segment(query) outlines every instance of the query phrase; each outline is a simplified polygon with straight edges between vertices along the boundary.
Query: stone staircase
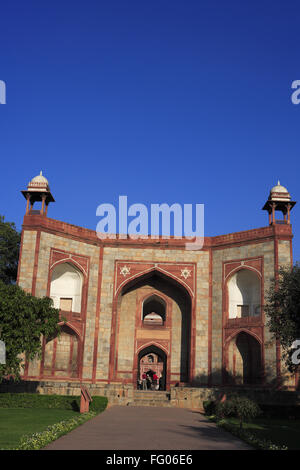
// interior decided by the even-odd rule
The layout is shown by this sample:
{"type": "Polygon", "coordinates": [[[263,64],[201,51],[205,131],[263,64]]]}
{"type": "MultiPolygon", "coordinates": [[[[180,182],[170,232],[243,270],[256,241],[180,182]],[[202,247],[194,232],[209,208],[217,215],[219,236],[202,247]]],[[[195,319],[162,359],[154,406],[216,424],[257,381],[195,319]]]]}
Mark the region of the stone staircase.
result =
{"type": "Polygon", "coordinates": [[[143,390],[145,391],[137,390],[133,390],[133,399],[128,404],[128,406],[148,406],[167,407],[171,407],[170,397],[170,393],[165,391],[159,391],[143,390]]]}

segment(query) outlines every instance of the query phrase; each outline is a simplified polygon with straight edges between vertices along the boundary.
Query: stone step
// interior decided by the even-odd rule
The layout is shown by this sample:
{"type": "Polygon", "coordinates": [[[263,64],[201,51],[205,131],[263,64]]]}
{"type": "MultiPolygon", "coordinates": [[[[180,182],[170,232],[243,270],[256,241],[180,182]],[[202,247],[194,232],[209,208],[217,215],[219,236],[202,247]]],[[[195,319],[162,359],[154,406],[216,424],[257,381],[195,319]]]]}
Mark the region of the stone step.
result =
{"type": "Polygon", "coordinates": [[[171,401],[167,398],[163,399],[147,398],[139,398],[133,397],[132,401],[137,402],[143,403],[148,401],[152,401],[158,403],[162,403],[171,401]]]}
{"type": "Polygon", "coordinates": [[[170,394],[169,392],[161,391],[146,391],[134,390],[133,392],[133,396],[134,398],[143,399],[165,400],[169,400],[170,398],[170,394]]]}
{"type": "Polygon", "coordinates": [[[166,407],[171,406],[170,399],[170,393],[165,391],[159,391],[143,390],[145,391],[137,390],[133,390],[133,397],[132,401],[127,405],[132,406],[161,406],[166,407]]]}
{"type": "Polygon", "coordinates": [[[128,403],[127,406],[135,406],[139,407],[140,406],[165,407],[170,407],[172,406],[170,401],[169,400],[165,401],[146,400],[145,400],[139,400],[137,401],[133,401],[128,403]]]}

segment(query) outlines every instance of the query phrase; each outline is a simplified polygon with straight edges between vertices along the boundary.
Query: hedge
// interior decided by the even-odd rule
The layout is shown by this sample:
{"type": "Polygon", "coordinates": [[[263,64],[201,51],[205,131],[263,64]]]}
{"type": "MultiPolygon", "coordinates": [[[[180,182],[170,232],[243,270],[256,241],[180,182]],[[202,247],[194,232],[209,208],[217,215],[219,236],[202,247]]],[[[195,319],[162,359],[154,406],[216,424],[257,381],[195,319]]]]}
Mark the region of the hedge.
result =
{"type": "MultiPolygon", "coordinates": [[[[78,411],[80,410],[80,396],[51,395],[46,395],[23,393],[0,393],[0,408],[25,408],[60,409],[78,411]]],[[[106,397],[98,396],[93,396],[89,409],[97,414],[103,411],[106,407],[108,401],[106,397]]]]}

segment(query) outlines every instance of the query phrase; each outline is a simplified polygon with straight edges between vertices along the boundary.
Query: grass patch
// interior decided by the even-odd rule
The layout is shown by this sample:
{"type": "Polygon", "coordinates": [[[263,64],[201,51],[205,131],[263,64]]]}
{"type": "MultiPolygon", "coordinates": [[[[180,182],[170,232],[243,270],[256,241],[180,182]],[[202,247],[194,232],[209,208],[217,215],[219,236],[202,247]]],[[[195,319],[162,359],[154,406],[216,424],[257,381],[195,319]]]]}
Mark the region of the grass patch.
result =
{"type": "Polygon", "coordinates": [[[0,449],[12,449],[18,445],[22,436],[25,435],[34,433],[44,431],[48,426],[63,420],[68,420],[78,415],[79,413],[71,410],[53,409],[31,409],[15,408],[17,409],[9,408],[0,409],[0,449]]]}
{"type": "Polygon", "coordinates": [[[23,436],[19,444],[16,448],[16,450],[38,450],[46,447],[50,443],[56,440],[60,437],[68,433],[80,425],[84,423],[90,419],[96,416],[96,412],[91,411],[87,413],[80,414],[70,419],[58,422],[48,426],[44,431],[23,436]]]}
{"type": "MultiPolygon", "coordinates": [[[[243,429],[249,432],[261,440],[268,440],[276,445],[283,446],[287,446],[289,450],[300,450],[300,420],[269,419],[263,418],[256,418],[253,422],[244,424],[243,429]]],[[[235,418],[228,418],[224,420],[238,430],[239,426],[239,421],[235,418]]]]}
{"type": "Polygon", "coordinates": [[[105,410],[108,401],[106,397],[97,396],[93,397],[90,406],[90,413],[79,414],[80,404],[80,397],[76,396],[46,395],[32,394],[22,393],[18,394],[10,393],[0,393],[0,449],[39,449],[61,436],[69,432],[73,429],[105,410]]]}

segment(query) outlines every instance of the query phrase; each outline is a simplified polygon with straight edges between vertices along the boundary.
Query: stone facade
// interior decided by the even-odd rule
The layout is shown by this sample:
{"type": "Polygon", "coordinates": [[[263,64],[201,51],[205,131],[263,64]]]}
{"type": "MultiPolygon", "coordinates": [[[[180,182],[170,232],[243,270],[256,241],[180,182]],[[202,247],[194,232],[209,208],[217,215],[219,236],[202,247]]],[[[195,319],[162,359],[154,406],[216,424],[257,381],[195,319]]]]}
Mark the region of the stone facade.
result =
{"type": "MultiPolygon", "coordinates": [[[[43,358],[26,365],[23,380],[52,382],[55,391],[60,383],[83,383],[106,388],[128,390],[137,388],[141,356],[150,352],[156,353],[164,364],[164,387],[168,390],[174,385],[219,386],[227,384],[229,368],[233,370],[233,375],[243,369],[245,375],[247,357],[242,365],[235,357],[233,343],[242,331],[256,341],[260,356],[259,385],[265,386],[279,381],[286,372],[280,362],[280,352],[267,330],[263,309],[264,295],[279,266],[291,264],[292,233],[290,224],[272,224],[267,227],[215,237],[206,238],[202,249],[198,251],[186,251],[184,238],[134,240],[130,239],[100,240],[94,231],[78,227],[48,218],[45,214],[27,213],[24,218],[18,280],[21,287],[37,296],[50,296],[51,283],[56,275],[56,267],[64,263],[76,268],[80,274],[80,287],[81,310],[61,312],[67,320],[60,338],[43,338],[43,358]],[[249,270],[256,274],[261,292],[260,315],[228,319],[228,280],[241,270],[249,270]],[[161,325],[150,325],[143,321],[144,302],[151,297],[164,319],[161,325]]],[[[70,294],[66,291],[65,305],[73,303],[70,294]]],[[[286,383],[292,388],[296,382],[291,376],[286,383]]],[[[69,284],[73,280],[70,273],[69,284]]]]}

